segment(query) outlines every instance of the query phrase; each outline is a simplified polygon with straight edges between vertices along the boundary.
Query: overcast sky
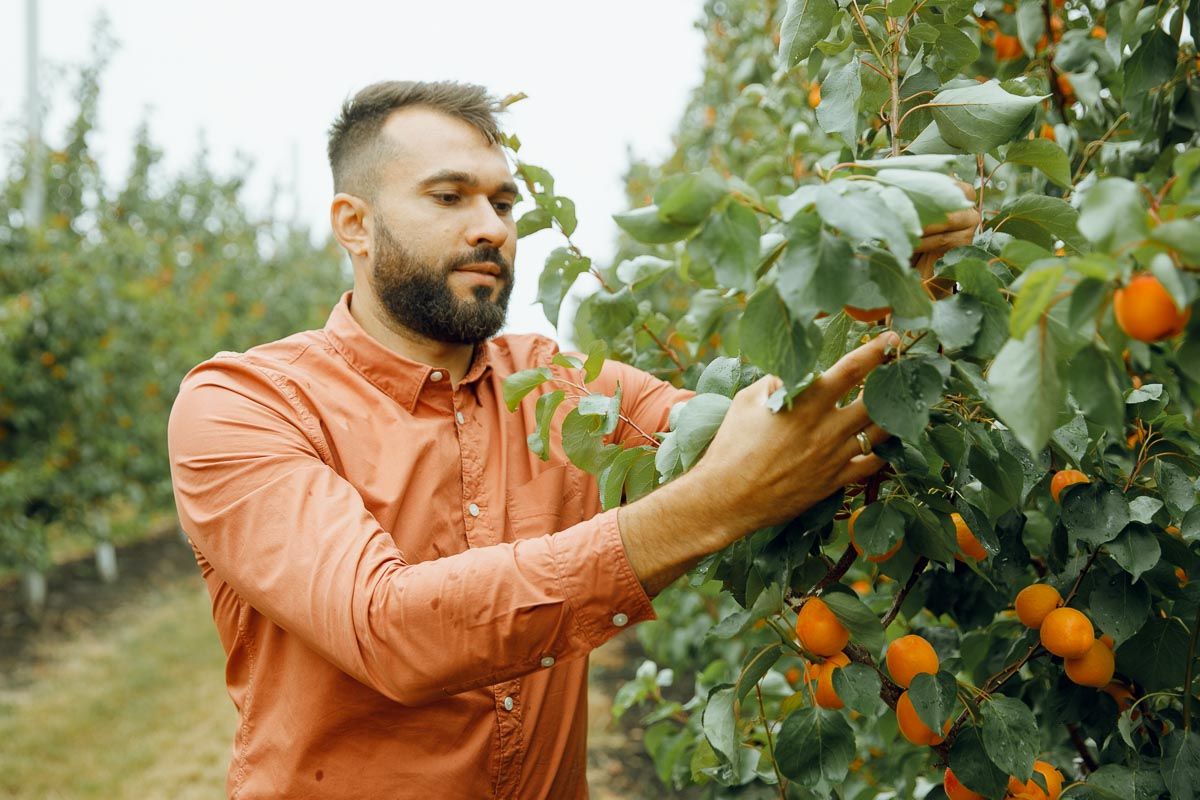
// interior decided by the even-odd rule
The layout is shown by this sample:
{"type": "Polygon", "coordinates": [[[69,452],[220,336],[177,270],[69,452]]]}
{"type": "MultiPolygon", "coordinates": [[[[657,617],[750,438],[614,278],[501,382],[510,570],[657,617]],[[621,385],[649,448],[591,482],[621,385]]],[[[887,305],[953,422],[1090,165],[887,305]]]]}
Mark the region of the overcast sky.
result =
{"type": "MultiPolygon", "coordinates": [[[[276,211],[291,214],[321,233],[327,231],[331,184],[325,154],[325,133],[341,102],[360,87],[380,79],[450,79],[484,84],[498,97],[520,91],[530,95],[506,114],[506,127],[522,139],[521,157],[554,173],[558,191],[577,201],[580,223],[574,240],[588,254],[604,262],[612,252],[616,230],[610,215],[625,208],[620,177],[628,161],[627,147],[642,157],[664,158],[689,93],[701,79],[703,37],[693,24],[701,15],[701,0],[616,0],[587,4],[534,0],[502,4],[463,0],[448,2],[362,2],[335,9],[336,3],[273,0],[39,0],[41,60],[68,68],[87,61],[95,19],[105,11],[119,47],[103,78],[99,132],[93,141],[110,186],[127,170],[134,129],[148,118],[153,142],[164,150],[168,169],[182,168],[194,159],[202,135],[217,171],[228,172],[242,152],[254,161],[247,197],[254,207],[264,208],[273,182],[288,190],[276,211]]],[[[6,140],[12,141],[24,116],[26,0],[0,0],[0,122],[6,140]]],[[[508,330],[554,333],[537,306],[531,305],[543,259],[562,239],[548,230],[521,240],[508,330]]],[[[52,146],[60,143],[74,80],[52,82],[53,69],[42,72],[55,106],[45,130],[52,146]]]]}

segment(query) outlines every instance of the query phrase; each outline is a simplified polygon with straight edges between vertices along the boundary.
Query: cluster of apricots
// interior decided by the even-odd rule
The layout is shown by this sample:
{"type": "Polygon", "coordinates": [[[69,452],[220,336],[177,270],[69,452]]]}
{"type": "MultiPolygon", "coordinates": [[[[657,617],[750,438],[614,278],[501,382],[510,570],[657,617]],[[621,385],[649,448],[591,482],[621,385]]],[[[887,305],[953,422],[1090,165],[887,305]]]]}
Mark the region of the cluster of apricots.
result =
{"type": "MultiPolygon", "coordinates": [[[[955,559],[962,560],[968,558],[976,562],[984,560],[987,556],[987,552],[961,516],[957,513],[953,513],[950,518],[954,525],[958,550],[955,555],[955,559]]],[[[864,552],[855,537],[855,529],[856,521],[866,507],[864,506],[853,511],[848,521],[849,539],[856,552],[861,556],[864,552]]],[[[884,553],[867,556],[867,560],[873,563],[883,563],[893,557],[900,549],[903,544],[902,538],[884,553]]]]}
{"type": "MultiPolygon", "coordinates": [[[[1063,775],[1048,762],[1037,760],[1034,764],[1033,770],[1044,782],[1045,788],[1033,777],[1023,783],[1013,776],[1009,778],[1006,800],[1058,800],[1061,794],[1064,780],[1063,775]]],[[[944,778],[943,786],[949,800],[987,800],[984,796],[968,789],[960,782],[951,769],[947,768],[944,778]]]]}

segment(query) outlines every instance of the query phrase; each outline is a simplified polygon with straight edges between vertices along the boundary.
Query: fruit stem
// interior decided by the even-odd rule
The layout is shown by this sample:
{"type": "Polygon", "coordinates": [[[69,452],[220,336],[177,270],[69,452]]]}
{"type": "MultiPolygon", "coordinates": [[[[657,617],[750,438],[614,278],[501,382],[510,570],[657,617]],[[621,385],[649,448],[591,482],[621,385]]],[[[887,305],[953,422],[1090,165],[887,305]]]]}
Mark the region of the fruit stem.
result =
{"type": "Polygon", "coordinates": [[[904,601],[927,566],[929,560],[922,555],[916,560],[911,573],[905,584],[896,595],[889,610],[882,620],[882,627],[886,630],[898,614],[904,601]]]}
{"type": "Polygon", "coordinates": [[[1197,645],[1197,641],[1200,636],[1200,610],[1198,610],[1193,626],[1192,634],[1189,646],[1185,676],[1183,706],[1183,724],[1186,732],[1191,732],[1191,711],[1192,689],[1194,674],[1195,653],[1197,645]]]}

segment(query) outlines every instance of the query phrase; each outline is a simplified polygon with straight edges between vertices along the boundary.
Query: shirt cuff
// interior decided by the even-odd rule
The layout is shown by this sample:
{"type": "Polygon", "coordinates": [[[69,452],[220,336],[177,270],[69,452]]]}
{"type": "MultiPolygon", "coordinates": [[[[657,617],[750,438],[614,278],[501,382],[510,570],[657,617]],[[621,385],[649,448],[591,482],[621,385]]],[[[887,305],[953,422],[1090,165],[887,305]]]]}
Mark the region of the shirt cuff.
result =
{"type": "Polygon", "coordinates": [[[610,509],[585,522],[551,536],[554,562],[563,591],[572,607],[581,633],[594,649],[635,623],[657,618],[650,600],[632,568],[621,538],[617,520],[618,509],[610,509]]]}

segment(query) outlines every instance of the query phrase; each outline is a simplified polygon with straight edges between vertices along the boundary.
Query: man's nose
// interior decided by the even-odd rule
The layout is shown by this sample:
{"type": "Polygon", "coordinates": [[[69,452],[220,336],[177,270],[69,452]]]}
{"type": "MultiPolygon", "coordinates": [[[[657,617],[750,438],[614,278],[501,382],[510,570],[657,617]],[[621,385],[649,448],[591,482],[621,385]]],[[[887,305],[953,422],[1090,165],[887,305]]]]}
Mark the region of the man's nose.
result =
{"type": "Polygon", "coordinates": [[[472,247],[478,247],[487,244],[497,248],[503,247],[510,235],[510,231],[505,219],[497,211],[490,200],[486,198],[479,198],[472,208],[467,235],[468,244],[472,247]]]}

